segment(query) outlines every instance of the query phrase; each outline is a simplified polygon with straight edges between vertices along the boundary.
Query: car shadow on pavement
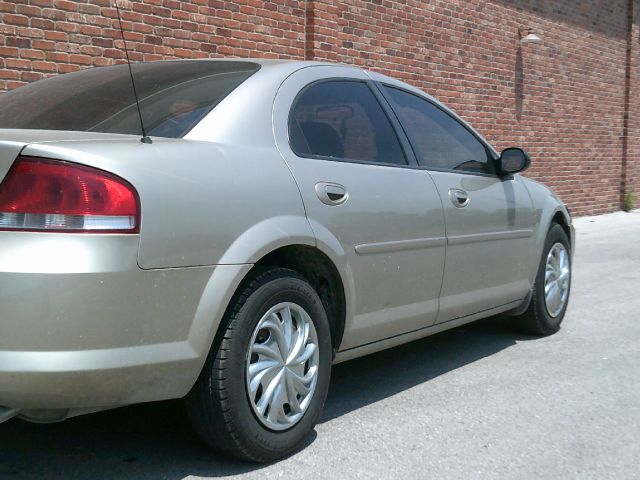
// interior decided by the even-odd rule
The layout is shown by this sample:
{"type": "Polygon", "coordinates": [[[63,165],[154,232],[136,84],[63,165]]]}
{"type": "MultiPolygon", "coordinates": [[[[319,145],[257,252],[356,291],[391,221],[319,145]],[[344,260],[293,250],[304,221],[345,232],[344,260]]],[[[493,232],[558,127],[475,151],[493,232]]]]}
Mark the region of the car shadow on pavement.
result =
{"type": "Polygon", "coordinates": [[[331,385],[321,422],[327,422],[348,413],[396,394],[514,345],[518,341],[524,341],[536,338],[532,336],[519,333],[508,325],[508,318],[493,317],[432,336],[334,366],[332,373],[331,385]]]}
{"type": "MultiPolygon", "coordinates": [[[[117,478],[178,480],[189,476],[218,477],[250,472],[262,466],[229,461],[211,453],[192,433],[180,402],[160,402],[122,408],[71,419],[59,424],[35,425],[14,419],[0,426],[0,479],[27,479],[36,478],[59,479],[98,479],[117,478]]],[[[362,407],[381,400],[514,345],[517,341],[530,339],[502,327],[498,320],[490,319],[339,365],[334,367],[331,387],[321,422],[327,422],[362,407]]],[[[306,446],[314,442],[315,432],[307,439],[306,446]]]]}

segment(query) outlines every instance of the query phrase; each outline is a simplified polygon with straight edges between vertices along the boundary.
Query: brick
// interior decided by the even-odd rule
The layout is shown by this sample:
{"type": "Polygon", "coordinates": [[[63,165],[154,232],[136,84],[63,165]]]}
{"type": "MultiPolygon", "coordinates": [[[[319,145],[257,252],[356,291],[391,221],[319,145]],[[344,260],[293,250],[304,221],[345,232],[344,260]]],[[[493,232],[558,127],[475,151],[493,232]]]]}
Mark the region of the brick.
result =
{"type": "Polygon", "coordinates": [[[61,64],[67,63],[69,59],[69,55],[67,53],[57,52],[47,51],[49,52],[45,52],[45,59],[50,62],[54,62],[58,64],[58,68],[61,64]]]}
{"type": "Polygon", "coordinates": [[[78,54],[70,54],[69,57],[69,62],[72,63],[82,65],[90,65],[92,61],[92,57],[88,55],[78,54]]]}
{"type": "Polygon", "coordinates": [[[31,60],[21,59],[7,58],[4,62],[4,66],[8,69],[26,70],[31,68],[31,60]]]}
{"type": "Polygon", "coordinates": [[[27,26],[29,22],[29,18],[24,15],[18,15],[5,13],[2,16],[3,23],[10,25],[18,25],[27,26]]]}
{"type": "Polygon", "coordinates": [[[7,90],[11,90],[27,84],[27,82],[17,81],[6,81],[5,87],[7,90]]]}
{"type": "Polygon", "coordinates": [[[33,18],[33,16],[30,20],[30,26],[36,29],[40,29],[44,36],[47,32],[47,31],[51,30],[55,28],[55,22],[51,20],[47,19],[39,18],[33,18]]]}
{"type": "Polygon", "coordinates": [[[81,67],[77,65],[73,64],[63,63],[59,63],[58,66],[58,71],[60,74],[73,72],[81,69],[81,67]]]}
{"type": "Polygon", "coordinates": [[[14,2],[0,1],[0,12],[15,12],[16,10],[16,5],[14,2]]]}
{"type": "Polygon", "coordinates": [[[99,38],[91,38],[93,39],[91,41],[93,45],[103,48],[113,48],[115,42],[111,39],[99,38]]]}
{"type": "Polygon", "coordinates": [[[31,82],[36,81],[42,79],[44,75],[42,73],[36,72],[22,72],[20,75],[20,79],[25,82],[31,82]]]}
{"type": "Polygon", "coordinates": [[[15,10],[16,13],[26,15],[32,17],[38,16],[41,14],[41,10],[39,7],[30,5],[16,5],[15,10]]]}
{"type": "Polygon", "coordinates": [[[12,47],[27,48],[31,48],[31,39],[27,38],[17,37],[7,37],[5,43],[8,46],[12,47]]]}
{"type": "Polygon", "coordinates": [[[35,59],[44,59],[44,54],[42,50],[28,49],[20,49],[20,57],[24,58],[35,59]]]}
{"type": "Polygon", "coordinates": [[[56,28],[57,30],[61,30],[68,33],[74,33],[79,31],[79,25],[75,23],[63,21],[58,21],[60,22],[56,22],[56,28]]]}
{"type": "Polygon", "coordinates": [[[18,57],[20,54],[20,49],[19,49],[15,47],[6,47],[0,46],[0,57],[18,57]]]}
{"type": "Polygon", "coordinates": [[[18,71],[5,69],[0,69],[0,79],[11,80],[16,80],[20,78],[20,75],[18,71]]]}
{"type": "Polygon", "coordinates": [[[64,32],[52,31],[45,31],[45,39],[55,41],[67,41],[68,37],[68,34],[64,32]]]}
{"type": "Polygon", "coordinates": [[[70,11],[74,12],[78,10],[78,6],[79,2],[74,1],[62,0],[55,0],[54,3],[54,7],[58,9],[70,11]]]}
{"type": "Polygon", "coordinates": [[[55,42],[42,40],[33,40],[32,45],[33,49],[40,50],[55,50],[56,46],[55,42]]]}
{"type": "Polygon", "coordinates": [[[53,62],[38,61],[34,61],[33,60],[32,65],[33,70],[37,71],[50,72],[55,72],[57,69],[57,64],[53,62]]]}

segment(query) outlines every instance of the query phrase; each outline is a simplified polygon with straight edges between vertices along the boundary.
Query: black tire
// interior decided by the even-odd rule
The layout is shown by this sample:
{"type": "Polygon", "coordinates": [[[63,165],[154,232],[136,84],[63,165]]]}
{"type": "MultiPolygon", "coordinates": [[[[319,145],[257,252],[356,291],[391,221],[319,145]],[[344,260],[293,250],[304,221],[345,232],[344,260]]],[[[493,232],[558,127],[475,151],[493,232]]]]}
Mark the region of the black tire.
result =
{"type": "Polygon", "coordinates": [[[550,228],[546,238],[535,281],[532,290],[532,294],[530,303],[527,309],[524,313],[513,318],[518,329],[530,334],[542,336],[546,336],[551,335],[559,331],[562,322],[569,302],[571,282],[571,256],[570,243],[566,233],[560,225],[554,223],[550,228]],[[557,243],[561,243],[569,253],[569,294],[560,312],[553,318],[547,309],[544,290],[545,286],[545,269],[547,257],[551,249],[557,243]]]}
{"type": "Polygon", "coordinates": [[[228,309],[210,353],[197,382],[185,400],[188,414],[194,428],[201,438],[218,453],[246,461],[269,462],[288,456],[300,448],[315,426],[323,408],[329,386],[332,355],[330,328],[321,300],[309,283],[295,272],[287,269],[277,268],[261,273],[235,295],[228,309]],[[247,393],[245,377],[246,355],[254,330],[262,316],[273,306],[285,301],[298,303],[309,314],[317,333],[319,357],[318,376],[314,394],[304,415],[290,430],[276,431],[267,428],[257,419],[247,393]]]}

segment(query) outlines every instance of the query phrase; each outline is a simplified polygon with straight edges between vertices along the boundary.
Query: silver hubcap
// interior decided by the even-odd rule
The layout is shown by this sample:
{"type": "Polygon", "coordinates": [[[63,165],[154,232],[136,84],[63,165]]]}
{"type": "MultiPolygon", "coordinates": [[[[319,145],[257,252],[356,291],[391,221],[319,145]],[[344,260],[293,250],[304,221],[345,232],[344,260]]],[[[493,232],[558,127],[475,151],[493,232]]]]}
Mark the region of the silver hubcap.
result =
{"type": "Polygon", "coordinates": [[[285,302],[274,306],[260,319],[252,335],[246,362],[246,386],[250,402],[257,417],[265,426],[273,430],[284,430],[292,427],[302,418],[312,399],[317,382],[319,363],[318,340],[314,325],[310,317],[304,309],[295,303],[285,302]]]}
{"type": "Polygon", "coordinates": [[[550,250],[547,257],[545,271],[545,302],[548,313],[552,317],[557,317],[565,306],[569,294],[570,274],[570,269],[569,256],[565,247],[560,243],[555,243],[550,250]]]}

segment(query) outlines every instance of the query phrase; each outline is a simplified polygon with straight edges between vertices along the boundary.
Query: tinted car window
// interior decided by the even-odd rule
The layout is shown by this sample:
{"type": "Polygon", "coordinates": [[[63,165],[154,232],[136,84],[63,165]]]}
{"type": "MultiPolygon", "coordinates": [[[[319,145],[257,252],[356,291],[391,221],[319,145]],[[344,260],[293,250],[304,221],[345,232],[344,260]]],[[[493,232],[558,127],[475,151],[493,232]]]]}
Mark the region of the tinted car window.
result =
{"type": "Polygon", "coordinates": [[[423,165],[433,168],[451,170],[485,173],[492,173],[492,165],[486,148],[474,135],[454,118],[433,104],[410,93],[391,87],[385,87],[385,91],[389,94],[395,103],[395,108],[404,127],[418,149],[417,153],[423,165]]]}
{"type": "Polygon", "coordinates": [[[292,149],[300,156],[314,156],[365,161],[375,163],[397,164],[406,165],[406,160],[395,131],[374,95],[365,83],[352,81],[328,81],[311,85],[300,95],[293,106],[290,118],[289,136],[292,149]]]}
{"type": "MultiPolygon", "coordinates": [[[[109,133],[140,134],[140,125],[127,64],[84,70],[39,81],[0,95],[0,128],[37,129],[104,132],[109,133]]],[[[257,64],[246,62],[191,61],[187,62],[158,62],[133,64],[132,67],[145,126],[148,134],[162,137],[179,138],[187,133],[229,93],[260,68],[257,64]]]]}

